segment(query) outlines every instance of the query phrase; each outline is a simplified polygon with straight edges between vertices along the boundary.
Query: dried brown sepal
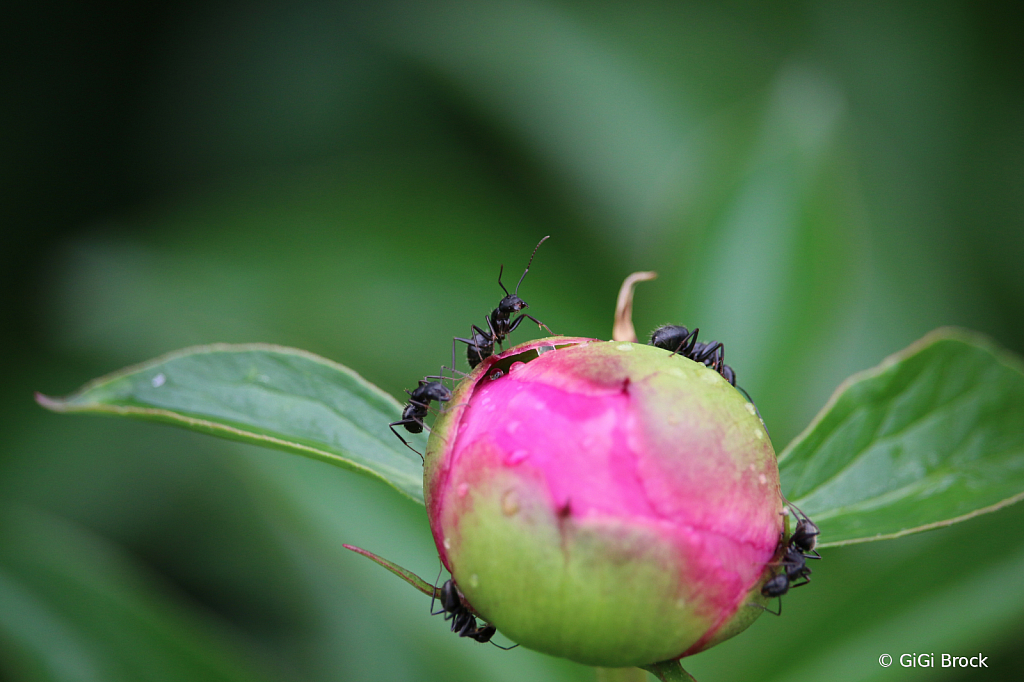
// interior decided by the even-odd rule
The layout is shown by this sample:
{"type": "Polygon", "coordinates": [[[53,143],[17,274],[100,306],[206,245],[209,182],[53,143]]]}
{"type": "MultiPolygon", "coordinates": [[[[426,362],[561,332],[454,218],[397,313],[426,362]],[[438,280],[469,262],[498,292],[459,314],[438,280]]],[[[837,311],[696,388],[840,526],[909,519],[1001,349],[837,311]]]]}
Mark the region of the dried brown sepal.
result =
{"type": "Polygon", "coordinates": [[[634,288],[637,282],[653,280],[657,277],[657,273],[652,271],[634,272],[625,279],[620,289],[617,299],[613,329],[612,340],[617,341],[632,342],[634,343],[638,341],[632,321],[632,308],[634,288]]]}

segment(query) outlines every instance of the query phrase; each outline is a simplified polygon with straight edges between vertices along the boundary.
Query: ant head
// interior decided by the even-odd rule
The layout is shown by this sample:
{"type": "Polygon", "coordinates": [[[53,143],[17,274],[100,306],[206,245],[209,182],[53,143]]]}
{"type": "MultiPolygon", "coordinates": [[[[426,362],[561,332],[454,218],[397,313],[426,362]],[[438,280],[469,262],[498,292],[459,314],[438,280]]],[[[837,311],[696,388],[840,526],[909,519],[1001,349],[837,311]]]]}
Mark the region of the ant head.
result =
{"type": "Polygon", "coordinates": [[[650,344],[659,347],[665,348],[671,346],[677,345],[683,341],[690,333],[688,329],[684,326],[670,325],[664,325],[654,330],[651,335],[650,344]]]}
{"type": "Polygon", "coordinates": [[[801,510],[792,505],[793,510],[797,519],[797,523],[789,542],[804,552],[812,552],[815,548],[817,544],[817,536],[821,533],[816,524],[801,510]]]}
{"type": "Polygon", "coordinates": [[[817,537],[820,532],[817,526],[811,521],[805,517],[799,520],[792,536],[791,542],[804,552],[810,552],[815,549],[817,542],[817,537]]]}
{"type": "Polygon", "coordinates": [[[498,309],[502,313],[506,315],[510,315],[529,307],[527,303],[515,294],[511,294],[506,296],[499,302],[498,309]]]}
{"type": "Polygon", "coordinates": [[[476,632],[472,636],[473,639],[481,643],[489,642],[496,632],[495,626],[488,624],[478,628],[476,632]]]}

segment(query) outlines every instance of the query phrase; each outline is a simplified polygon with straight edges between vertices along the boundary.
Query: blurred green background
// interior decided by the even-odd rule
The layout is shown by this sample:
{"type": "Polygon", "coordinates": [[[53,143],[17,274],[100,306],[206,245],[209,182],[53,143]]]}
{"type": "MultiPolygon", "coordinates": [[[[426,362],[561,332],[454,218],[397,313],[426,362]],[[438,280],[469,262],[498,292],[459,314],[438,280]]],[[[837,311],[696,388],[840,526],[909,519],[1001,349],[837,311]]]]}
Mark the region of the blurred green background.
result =
{"type": "MultiPolygon", "coordinates": [[[[537,239],[550,233],[519,293],[556,333],[609,337],[616,288],[631,270],[656,269],[661,278],[639,287],[634,319],[641,334],[664,322],[684,323],[726,343],[728,360],[756,401],[780,450],[807,423],[845,375],[875,364],[936,326],[958,323],[1024,353],[1024,25],[1012,5],[992,2],[725,3],[485,0],[442,3],[36,2],[7,8],[0,52],[0,277],[4,364],[0,466],[0,680],[591,680],[593,670],[524,650],[506,652],[453,637],[420,594],[340,545],[360,544],[432,579],[439,569],[423,510],[384,486],[327,465],[152,425],[46,413],[32,402],[32,391],[67,394],[87,379],[183,346],[212,342],[271,342],[305,348],[348,365],[396,396],[449,358],[451,336],[463,335],[497,303],[499,264],[517,277],[537,239]]],[[[787,596],[782,618],[763,617],[746,633],[686,663],[701,682],[744,680],[1023,679],[1024,669],[1024,509],[1018,506],[943,530],[895,541],[825,551],[811,586],[787,596]],[[880,653],[975,653],[988,655],[988,670],[880,668],[880,653]]],[[[537,330],[525,324],[512,339],[524,341],[537,330]]]]}

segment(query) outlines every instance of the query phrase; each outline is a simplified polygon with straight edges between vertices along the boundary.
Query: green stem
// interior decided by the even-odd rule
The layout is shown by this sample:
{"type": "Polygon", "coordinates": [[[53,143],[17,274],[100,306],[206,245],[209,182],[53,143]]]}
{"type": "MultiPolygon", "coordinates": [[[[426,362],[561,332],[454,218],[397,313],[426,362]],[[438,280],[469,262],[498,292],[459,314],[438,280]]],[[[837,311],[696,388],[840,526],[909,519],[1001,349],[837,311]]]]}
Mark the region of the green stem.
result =
{"type": "Polygon", "coordinates": [[[597,682],[646,682],[647,678],[647,673],[639,668],[596,668],[596,678],[597,682]]]}
{"type": "Polygon", "coordinates": [[[644,666],[644,669],[652,673],[662,682],[696,682],[695,678],[683,669],[680,662],[676,659],[671,661],[666,661],[648,666],[644,666]]]}

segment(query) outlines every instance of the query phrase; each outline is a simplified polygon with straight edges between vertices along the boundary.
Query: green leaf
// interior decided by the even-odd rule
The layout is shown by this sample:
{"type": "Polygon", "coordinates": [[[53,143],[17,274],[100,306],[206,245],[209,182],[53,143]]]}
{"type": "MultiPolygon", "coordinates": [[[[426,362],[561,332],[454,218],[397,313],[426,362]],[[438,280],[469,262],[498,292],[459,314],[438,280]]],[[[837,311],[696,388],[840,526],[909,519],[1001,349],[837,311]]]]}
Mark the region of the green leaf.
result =
{"type": "MultiPolygon", "coordinates": [[[[423,503],[421,459],[391,433],[388,424],[399,419],[403,408],[397,401],[344,366],[301,350],[262,344],[233,345],[219,344],[184,349],[90,382],[72,396],[56,399],[37,394],[38,403],[55,412],[80,412],[115,415],[168,423],[213,435],[288,451],[377,477],[417,502],[423,503]]],[[[426,440],[423,434],[402,434],[421,453],[426,440]]]]}
{"type": "Polygon", "coordinates": [[[175,602],[173,590],[101,538],[69,523],[33,511],[5,508],[0,511],[0,542],[4,548],[0,563],[0,648],[3,652],[3,679],[66,682],[190,681],[265,682],[279,678],[256,642],[249,641],[203,610],[175,602]]]}
{"type": "Polygon", "coordinates": [[[819,524],[821,545],[829,546],[891,538],[947,525],[1000,508],[1024,498],[1024,368],[1019,359],[1001,350],[985,337],[961,329],[938,329],[875,368],[849,378],[810,425],[779,457],[784,494],[819,524]]]}

